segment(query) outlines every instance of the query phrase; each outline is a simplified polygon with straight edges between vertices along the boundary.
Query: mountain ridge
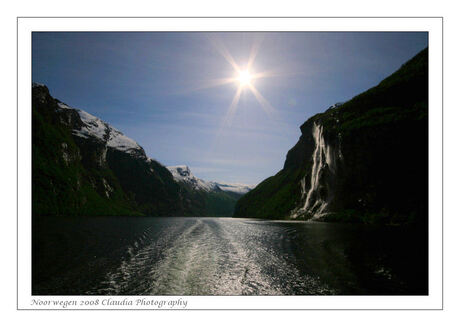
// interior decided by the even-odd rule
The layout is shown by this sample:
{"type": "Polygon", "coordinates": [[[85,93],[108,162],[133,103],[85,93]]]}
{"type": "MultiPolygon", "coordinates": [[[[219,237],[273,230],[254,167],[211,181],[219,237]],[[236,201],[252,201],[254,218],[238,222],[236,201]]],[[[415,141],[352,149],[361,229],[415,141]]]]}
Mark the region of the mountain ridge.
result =
{"type": "Polygon", "coordinates": [[[175,166],[167,166],[168,169],[172,174],[175,180],[179,182],[183,182],[192,185],[195,189],[209,191],[217,190],[231,192],[240,194],[244,194],[251,190],[255,186],[241,183],[226,183],[214,181],[206,181],[202,179],[197,177],[192,173],[190,168],[186,165],[177,165],[175,166]]]}

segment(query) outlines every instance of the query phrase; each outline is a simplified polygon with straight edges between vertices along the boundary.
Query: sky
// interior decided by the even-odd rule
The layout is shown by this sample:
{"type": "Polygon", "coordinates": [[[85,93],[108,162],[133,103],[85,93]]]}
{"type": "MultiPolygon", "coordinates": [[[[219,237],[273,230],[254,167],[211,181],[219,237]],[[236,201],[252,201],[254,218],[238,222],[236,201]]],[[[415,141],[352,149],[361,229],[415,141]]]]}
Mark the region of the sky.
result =
{"type": "Polygon", "coordinates": [[[139,143],[145,150],[147,155],[166,165],[188,165],[195,175],[206,180],[256,184],[281,170],[288,150],[294,146],[301,135],[299,127],[310,117],[325,110],[333,104],[346,101],[377,84],[428,45],[428,34],[423,32],[337,32],[311,32],[235,33],[225,32],[209,33],[141,32],[123,33],[34,32],[32,38],[32,81],[47,85],[52,96],[73,107],[82,109],[102,119],[139,143]],[[249,63],[250,84],[241,83],[239,71],[246,71],[249,63]]]}

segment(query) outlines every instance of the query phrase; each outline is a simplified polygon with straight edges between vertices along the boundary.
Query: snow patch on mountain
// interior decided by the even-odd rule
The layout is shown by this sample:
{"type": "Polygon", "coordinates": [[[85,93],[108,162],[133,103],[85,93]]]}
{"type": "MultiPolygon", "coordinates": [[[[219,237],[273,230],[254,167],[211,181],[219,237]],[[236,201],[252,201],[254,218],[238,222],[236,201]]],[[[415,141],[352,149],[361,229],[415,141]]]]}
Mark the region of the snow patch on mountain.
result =
{"type": "Polygon", "coordinates": [[[238,183],[222,183],[216,182],[220,189],[224,191],[236,193],[240,194],[244,194],[250,191],[251,190],[255,187],[254,185],[250,185],[238,183]]]}
{"type": "Polygon", "coordinates": [[[185,183],[191,186],[194,190],[214,191],[218,190],[216,183],[212,182],[208,182],[201,179],[193,175],[189,167],[184,165],[180,165],[176,166],[168,166],[167,169],[172,173],[173,177],[176,181],[185,183]]]}
{"type": "Polygon", "coordinates": [[[116,129],[112,127],[110,127],[110,134],[109,139],[107,145],[110,147],[118,149],[122,151],[128,151],[134,149],[139,150],[142,148],[135,141],[126,136],[122,133],[116,129]]]}
{"type": "Polygon", "coordinates": [[[254,188],[255,186],[238,183],[222,183],[211,181],[206,181],[195,176],[193,174],[188,166],[184,165],[179,165],[177,166],[167,166],[168,170],[172,173],[173,177],[176,181],[185,183],[192,186],[192,188],[196,190],[211,191],[219,191],[232,192],[240,194],[244,194],[254,188]]]}
{"type": "Polygon", "coordinates": [[[58,107],[63,110],[74,110],[78,113],[83,124],[80,128],[73,129],[72,133],[77,136],[85,138],[93,137],[101,141],[106,142],[107,146],[122,151],[130,153],[135,153],[142,152],[142,148],[133,140],[125,135],[121,132],[102,120],[80,109],[73,108],[62,102],[58,102],[58,107]]]}

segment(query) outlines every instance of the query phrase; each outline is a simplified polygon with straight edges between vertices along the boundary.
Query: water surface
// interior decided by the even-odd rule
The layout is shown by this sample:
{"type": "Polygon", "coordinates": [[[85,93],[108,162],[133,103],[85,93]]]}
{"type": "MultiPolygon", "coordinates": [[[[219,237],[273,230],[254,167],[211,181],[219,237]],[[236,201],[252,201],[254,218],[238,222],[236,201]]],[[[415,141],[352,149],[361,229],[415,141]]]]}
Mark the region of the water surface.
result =
{"type": "Polygon", "coordinates": [[[407,228],[306,222],[273,221],[256,219],[214,218],[93,217],[35,217],[33,227],[33,294],[168,295],[328,295],[373,294],[377,295],[396,294],[427,294],[427,246],[425,233],[407,228]]]}

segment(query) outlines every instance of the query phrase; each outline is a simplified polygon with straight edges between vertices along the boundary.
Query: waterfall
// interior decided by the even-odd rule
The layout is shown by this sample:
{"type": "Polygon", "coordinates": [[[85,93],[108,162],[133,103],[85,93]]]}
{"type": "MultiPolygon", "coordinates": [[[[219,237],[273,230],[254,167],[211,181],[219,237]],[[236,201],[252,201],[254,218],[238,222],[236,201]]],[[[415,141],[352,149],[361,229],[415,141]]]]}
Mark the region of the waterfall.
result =
{"type": "Polygon", "coordinates": [[[321,198],[320,189],[322,187],[327,187],[323,178],[321,177],[326,173],[335,173],[336,160],[333,149],[330,145],[326,144],[323,133],[323,126],[318,124],[315,121],[312,132],[315,144],[315,149],[312,158],[313,162],[310,177],[310,188],[306,191],[307,178],[308,174],[302,178],[301,183],[302,200],[304,201],[303,206],[294,210],[293,217],[295,218],[302,214],[307,213],[315,217],[317,217],[321,215],[327,207],[329,198],[325,199],[321,198]],[[322,181],[324,185],[320,185],[322,181]]]}

